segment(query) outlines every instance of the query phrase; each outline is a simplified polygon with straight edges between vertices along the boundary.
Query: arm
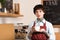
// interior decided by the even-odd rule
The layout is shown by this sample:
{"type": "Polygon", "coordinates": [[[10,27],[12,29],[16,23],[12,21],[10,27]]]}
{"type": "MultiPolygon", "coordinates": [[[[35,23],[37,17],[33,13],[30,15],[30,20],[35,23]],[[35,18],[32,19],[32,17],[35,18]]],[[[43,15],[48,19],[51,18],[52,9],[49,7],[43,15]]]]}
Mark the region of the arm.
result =
{"type": "Polygon", "coordinates": [[[52,24],[50,23],[48,28],[49,36],[50,36],[49,40],[56,40],[55,37],[55,35],[52,24]]]}
{"type": "Polygon", "coordinates": [[[28,30],[26,38],[28,40],[30,40],[29,37],[30,32],[33,25],[33,23],[34,22],[30,23],[28,29],[26,30],[28,30]]]}

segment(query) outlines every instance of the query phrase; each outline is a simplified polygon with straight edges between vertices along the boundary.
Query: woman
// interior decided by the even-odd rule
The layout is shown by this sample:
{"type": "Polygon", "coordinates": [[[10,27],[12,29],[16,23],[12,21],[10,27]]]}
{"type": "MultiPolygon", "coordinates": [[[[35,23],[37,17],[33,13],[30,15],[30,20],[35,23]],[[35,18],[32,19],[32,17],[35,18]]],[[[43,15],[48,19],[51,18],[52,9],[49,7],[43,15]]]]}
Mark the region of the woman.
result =
{"type": "Polygon", "coordinates": [[[37,17],[35,21],[34,21],[29,25],[28,32],[28,36],[30,39],[31,40],[55,40],[55,36],[52,24],[44,19],[45,10],[43,6],[44,5],[39,5],[41,4],[37,5],[33,8],[33,11],[36,17],[37,17]]]}

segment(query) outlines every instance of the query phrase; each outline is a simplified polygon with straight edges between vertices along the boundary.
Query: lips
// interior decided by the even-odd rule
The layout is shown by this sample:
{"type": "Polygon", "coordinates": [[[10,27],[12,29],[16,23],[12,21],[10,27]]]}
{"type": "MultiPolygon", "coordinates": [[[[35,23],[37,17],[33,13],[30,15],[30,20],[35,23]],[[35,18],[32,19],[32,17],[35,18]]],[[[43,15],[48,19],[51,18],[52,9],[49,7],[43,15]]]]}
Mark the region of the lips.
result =
{"type": "Polygon", "coordinates": [[[40,17],[40,15],[37,15],[37,17],[40,17]]]}

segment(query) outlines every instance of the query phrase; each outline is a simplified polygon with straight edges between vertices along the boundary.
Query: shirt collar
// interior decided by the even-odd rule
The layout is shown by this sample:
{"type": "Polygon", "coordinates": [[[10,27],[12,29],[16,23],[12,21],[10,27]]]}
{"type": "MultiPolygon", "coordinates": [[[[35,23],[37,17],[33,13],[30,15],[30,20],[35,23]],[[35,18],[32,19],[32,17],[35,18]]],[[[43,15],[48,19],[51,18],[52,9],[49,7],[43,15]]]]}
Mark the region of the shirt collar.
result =
{"type": "Polygon", "coordinates": [[[36,23],[40,22],[45,23],[46,22],[44,18],[40,20],[36,19],[35,21],[36,23]]]}

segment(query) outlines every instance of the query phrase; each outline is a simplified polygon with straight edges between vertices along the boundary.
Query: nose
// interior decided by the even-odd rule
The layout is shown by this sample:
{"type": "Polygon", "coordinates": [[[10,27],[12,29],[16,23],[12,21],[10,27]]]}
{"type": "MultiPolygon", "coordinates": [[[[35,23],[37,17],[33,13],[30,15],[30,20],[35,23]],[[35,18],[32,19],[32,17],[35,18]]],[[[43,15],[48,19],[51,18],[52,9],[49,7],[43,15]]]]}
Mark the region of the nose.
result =
{"type": "Polygon", "coordinates": [[[41,13],[42,12],[37,12],[37,15],[40,15],[41,13]]]}

